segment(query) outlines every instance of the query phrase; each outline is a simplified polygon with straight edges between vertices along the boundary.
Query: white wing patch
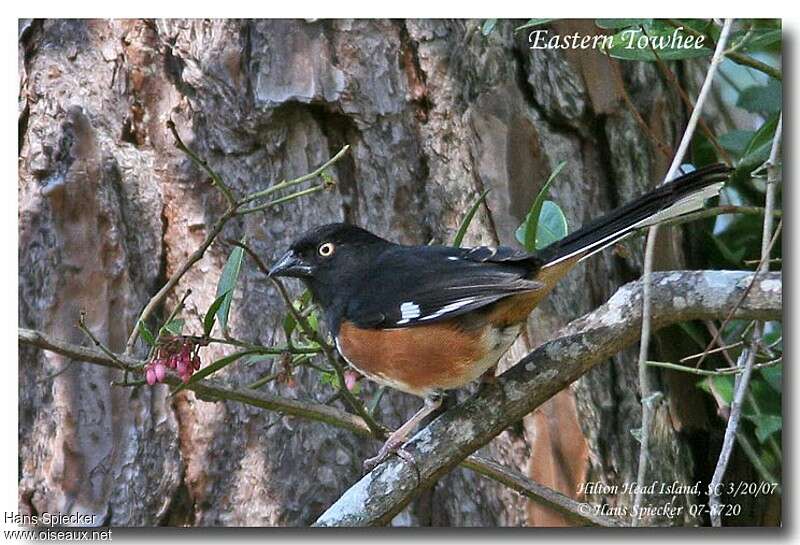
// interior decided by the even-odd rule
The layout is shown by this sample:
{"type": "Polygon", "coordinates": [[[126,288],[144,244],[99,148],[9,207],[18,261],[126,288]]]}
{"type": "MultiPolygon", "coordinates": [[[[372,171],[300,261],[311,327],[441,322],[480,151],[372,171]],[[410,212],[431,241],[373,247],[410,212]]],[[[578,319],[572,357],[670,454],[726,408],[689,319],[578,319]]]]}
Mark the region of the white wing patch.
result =
{"type": "Polygon", "coordinates": [[[401,319],[396,323],[399,325],[405,324],[410,322],[410,320],[418,318],[421,313],[420,306],[413,302],[403,302],[400,307],[401,315],[401,319]]]}
{"type": "Polygon", "coordinates": [[[476,299],[473,298],[468,298],[451,303],[442,307],[434,313],[423,317],[419,320],[422,321],[429,320],[437,318],[448,313],[453,312],[458,309],[470,304],[476,299]]]}

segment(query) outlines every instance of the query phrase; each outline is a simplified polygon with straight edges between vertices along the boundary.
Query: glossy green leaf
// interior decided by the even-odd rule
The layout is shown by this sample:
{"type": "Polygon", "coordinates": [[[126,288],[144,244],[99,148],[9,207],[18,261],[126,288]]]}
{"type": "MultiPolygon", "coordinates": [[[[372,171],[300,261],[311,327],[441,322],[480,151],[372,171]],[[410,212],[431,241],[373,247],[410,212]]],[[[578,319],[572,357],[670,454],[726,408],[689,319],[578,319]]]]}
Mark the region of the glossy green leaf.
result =
{"type": "Polygon", "coordinates": [[[490,34],[494,28],[497,22],[497,19],[486,19],[483,24],[481,30],[483,35],[486,36],[490,34]]]}
{"type": "Polygon", "coordinates": [[[162,327],[162,332],[166,332],[176,336],[181,334],[186,320],[180,319],[174,319],[162,327]]]}
{"type": "Polygon", "coordinates": [[[638,27],[640,25],[649,25],[652,23],[652,19],[596,19],[595,22],[596,26],[603,29],[615,30],[634,26],[638,27]]]}
{"type": "Polygon", "coordinates": [[[685,47],[686,39],[690,36],[684,32],[679,34],[683,40],[681,47],[676,47],[675,29],[651,29],[646,35],[639,29],[626,29],[614,35],[611,47],[607,49],[609,56],[624,60],[647,61],[651,62],[658,60],[652,49],[656,51],[660,60],[679,60],[710,56],[714,52],[706,47],[694,48],[696,42],[694,38],[690,47],[685,47]],[[654,43],[653,48],[648,43],[654,43]]]}
{"type": "Polygon", "coordinates": [[[243,357],[257,352],[252,350],[243,350],[245,351],[236,352],[216,360],[210,364],[203,367],[192,375],[187,384],[181,384],[173,390],[172,395],[184,389],[187,385],[196,383],[213,374],[243,357]]]}
{"type": "Polygon", "coordinates": [[[217,312],[224,301],[229,292],[225,292],[217,297],[210,306],[204,317],[203,326],[204,336],[209,336],[211,333],[215,324],[217,312]]]}
{"type": "Polygon", "coordinates": [[[532,28],[546,24],[557,19],[529,19],[526,23],[520,26],[515,28],[515,32],[521,30],[532,28]]]}
{"type": "Polygon", "coordinates": [[[754,423],[756,427],[755,432],[756,436],[761,443],[763,443],[773,434],[782,430],[782,419],[781,415],[763,414],[757,415],[745,415],[748,419],[754,423]]]}
{"type": "Polygon", "coordinates": [[[539,191],[531,206],[530,210],[522,224],[517,230],[515,234],[518,241],[529,251],[533,251],[537,246],[536,242],[540,219],[541,212],[550,186],[557,176],[566,165],[566,161],[561,161],[555,168],[539,191]]]}
{"type": "Polygon", "coordinates": [[[727,151],[737,157],[741,157],[745,152],[755,132],[750,130],[742,130],[736,129],[723,134],[718,137],[719,144],[727,151]]]}
{"type": "Polygon", "coordinates": [[[460,247],[467,230],[473,219],[480,205],[485,199],[491,188],[484,191],[476,200],[472,205],[463,219],[454,237],[452,245],[456,247],[460,247]]]}
{"type": "Polygon", "coordinates": [[[778,364],[776,365],[759,369],[760,374],[764,380],[775,392],[780,393],[782,392],[782,364],[778,364]]]}
{"type": "MultiPolygon", "coordinates": [[[[244,255],[244,250],[237,246],[232,251],[224,267],[218,284],[216,293],[217,297],[223,296],[223,301],[220,305],[216,313],[224,332],[227,328],[228,321],[234,290],[239,276],[244,255]]],[[[245,239],[242,239],[242,243],[245,243],[245,239]]]]}
{"type": "Polygon", "coordinates": [[[537,251],[565,237],[568,233],[568,227],[565,215],[559,206],[554,201],[546,200],[543,204],[536,232],[535,247],[537,251]]]}
{"type": "MultiPolygon", "coordinates": [[[[283,328],[285,337],[288,341],[296,328],[298,324],[291,312],[288,311],[283,321],[283,328]]],[[[311,300],[311,294],[309,290],[305,290],[292,304],[297,311],[301,313],[311,300]]]]}
{"type": "Polygon", "coordinates": [[[138,323],[138,329],[140,335],[149,346],[155,346],[155,339],[152,333],[147,327],[145,323],[141,319],[138,323]]]}
{"type": "Polygon", "coordinates": [[[780,111],[782,107],[782,87],[781,82],[771,79],[764,85],[752,85],[742,90],[738,98],[736,105],[750,112],[762,115],[766,117],[780,111]]]}

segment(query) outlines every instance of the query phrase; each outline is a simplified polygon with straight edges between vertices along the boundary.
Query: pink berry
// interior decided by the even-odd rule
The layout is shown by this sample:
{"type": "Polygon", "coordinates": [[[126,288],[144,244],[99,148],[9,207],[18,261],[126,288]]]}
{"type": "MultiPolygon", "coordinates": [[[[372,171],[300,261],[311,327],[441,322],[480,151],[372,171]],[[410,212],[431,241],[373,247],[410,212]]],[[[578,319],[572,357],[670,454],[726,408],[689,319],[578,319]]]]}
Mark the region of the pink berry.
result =
{"type": "Polygon", "coordinates": [[[147,384],[152,386],[156,383],[157,379],[156,373],[152,367],[148,367],[146,370],[146,380],[147,384]]]}
{"type": "Polygon", "coordinates": [[[165,365],[161,362],[157,361],[154,366],[154,370],[157,381],[160,383],[164,381],[166,374],[166,369],[165,365]]]}
{"type": "Polygon", "coordinates": [[[191,377],[191,374],[187,373],[181,375],[182,382],[185,384],[188,383],[191,377]]]}

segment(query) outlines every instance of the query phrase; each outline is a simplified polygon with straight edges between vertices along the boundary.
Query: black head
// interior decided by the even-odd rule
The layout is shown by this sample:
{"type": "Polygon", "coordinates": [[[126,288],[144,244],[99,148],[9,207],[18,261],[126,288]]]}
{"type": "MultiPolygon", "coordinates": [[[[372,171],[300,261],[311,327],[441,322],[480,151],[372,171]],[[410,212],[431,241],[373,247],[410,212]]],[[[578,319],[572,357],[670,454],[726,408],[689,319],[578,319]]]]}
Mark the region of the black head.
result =
{"type": "Polygon", "coordinates": [[[359,227],[340,223],[334,223],[321,226],[308,232],[293,243],[289,249],[270,270],[270,277],[295,277],[304,280],[317,300],[324,308],[330,305],[338,294],[344,296],[348,288],[354,285],[365,274],[372,259],[391,243],[359,227]]]}

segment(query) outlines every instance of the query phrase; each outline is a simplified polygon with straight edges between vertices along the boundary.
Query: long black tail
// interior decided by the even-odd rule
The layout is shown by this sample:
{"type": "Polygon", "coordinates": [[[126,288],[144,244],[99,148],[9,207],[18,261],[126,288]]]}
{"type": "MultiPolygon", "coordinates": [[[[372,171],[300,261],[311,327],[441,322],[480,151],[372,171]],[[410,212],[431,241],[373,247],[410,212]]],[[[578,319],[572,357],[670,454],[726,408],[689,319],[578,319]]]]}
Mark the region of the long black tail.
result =
{"type": "Polygon", "coordinates": [[[730,174],[731,168],[723,164],[715,164],[690,172],[671,181],[598,219],[545,248],[539,254],[544,260],[544,268],[577,256],[582,260],[617,242],[640,228],[659,223],[701,209],[705,200],[718,194],[730,174]]]}

